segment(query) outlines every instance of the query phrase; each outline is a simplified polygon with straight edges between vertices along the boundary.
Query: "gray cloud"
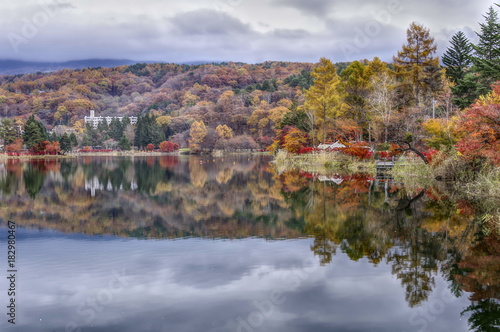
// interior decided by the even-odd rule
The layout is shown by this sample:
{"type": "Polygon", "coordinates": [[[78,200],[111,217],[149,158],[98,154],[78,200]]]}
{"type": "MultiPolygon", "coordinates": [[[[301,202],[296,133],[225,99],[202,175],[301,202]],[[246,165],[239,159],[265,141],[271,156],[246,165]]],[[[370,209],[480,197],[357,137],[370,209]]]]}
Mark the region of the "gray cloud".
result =
{"type": "Polygon", "coordinates": [[[278,38],[281,39],[300,39],[309,37],[311,34],[307,31],[303,29],[275,29],[272,33],[273,36],[278,38]]]}
{"type": "Polygon", "coordinates": [[[326,17],[331,11],[333,5],[333,1],[325,0],[274,0],[273,2],[278,5],[289,7],[296,9],[303,13],[304,13],[318,17],[326,17]]]}
{"type": "Polygon", "coordinates": [[[61,9],[76,9],[77,7],[73,4],[68,2],[64,3],[53,0],[55,1],[51,4],[61,9]]]}
{"type": "Polygon", "coordinates": [[[238,19],[226,13],[208,9],[202,9],[194,11],[179,14],[169,20],[175,33],[183,35],[222,35],[245,34],[252,32],[249,25],[242,22],[238,19]]]}
{"type": "Polygon", "coordinates": [[[425,0],[418,2],[407,0],[398,0],[370,2],[354,0],[348,2],[313,0],[217,0],[209,3],[199,0],[182,3],[171,0],[149,0],[124,4],[113,1],[90,0],[79,2],[77,9],[71,0],[44,0],[44,4],[57,5],[62,10],[39,27],[27,38],[23,37],[26,24],[33,22],[33,17],[43,10],[36,0],[26,0],[22,6],[14,2],[0,1],[0,35],[0,43],[7,46],[0,48],[0,59],[13,59],[43,61],[60,61],[91,58],[127,58],[135,60],[168,61],[178,62],[193,61],[231,61],[256,62],[275,60],[316,62],[320,57],[328,57],[335,61],[348,61],[378,56],[388,62],[405,41],[407,28],[412,21],[417,21],[428,27],[438,43],[440,53],[446,48],[448,40],[457,30],[464,30],[471,38],[478,29],[478,23],[483,20],[482,16],[491,4],[490,0],[462,1],[457,5],[451,0],[425,0]],[[14,48],[9,39],[9,32],[25,38],[14,48]],[[388,17],[380,14],[391,11],[393,1],[399,1],[399,10],[388,17]],[[372,32],[368,39],[361,41],[359,33],[368,30],[372,32]],[[354,53],[342,50],[341,45],[355,45],[354,53]],[[373,23],[380,24],[379,31],[372,31],[373,23]]]}

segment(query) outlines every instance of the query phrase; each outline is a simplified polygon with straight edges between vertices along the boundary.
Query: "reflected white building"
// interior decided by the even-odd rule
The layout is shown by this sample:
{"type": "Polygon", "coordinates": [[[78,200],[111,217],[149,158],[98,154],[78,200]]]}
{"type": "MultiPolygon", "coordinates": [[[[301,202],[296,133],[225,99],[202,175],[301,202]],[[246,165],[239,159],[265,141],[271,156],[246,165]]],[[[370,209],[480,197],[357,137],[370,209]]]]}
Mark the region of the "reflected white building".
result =
{"type": "MultiPolygon", "coordinates": [[[[114,191],[113,186],[109,180],[108,181],[106,185],[100,182],[97,176],[95,176],[91,179],[85,179],[85,189],[86,191],[90,191],[91,195],[91,197],[95,197],[96,191],[102,191],[104,190],[109,191],[114,191]]],[[[137,182],[133,181],[130,185],[130,190],[135,191],[138,187],[137,182]]],[[[120,191],[124,189],[123,184],[120,184],[119,188],[115,189],[116,190],[120,190],[120,191]]]]}
{"type": "MultiPolygon", "coordinates": [[[[94,110],[90,110],[90,116],[86,116],[85,115],[84,120],[86,124],[89,123],[94,127],[92,128],[97,128],[100,122],[106,121],[109,126],[111,122],[111,121],[116,118],[120,121],[122,121],[124,117],[122,116],[109,116],[105,117],[101,116],[95,116],[95,112],[94,110]]],[[[132,117],[129,117],[131,125],[132,124],[136,124],[138,119],[137,117],[131,116],[132,117]]]]}

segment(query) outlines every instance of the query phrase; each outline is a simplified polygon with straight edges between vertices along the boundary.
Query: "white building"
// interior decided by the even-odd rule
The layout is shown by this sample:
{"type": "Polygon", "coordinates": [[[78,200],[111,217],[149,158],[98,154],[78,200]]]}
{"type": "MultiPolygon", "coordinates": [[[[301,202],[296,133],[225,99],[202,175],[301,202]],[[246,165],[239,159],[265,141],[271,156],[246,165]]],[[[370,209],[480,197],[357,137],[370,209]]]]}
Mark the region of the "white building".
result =
{"type": "MultiPolygon", "coordinates": [[[[94,110],[90,110],[90,116],[86,116],[85,115],[84,120],[86,124],[89,123],[95,128],[97,128],[100,122],[106,121],[109,126],[111,122],[114,117],[120,121],[124,120],[122,116],[109,116],[105,117],[99,116],[95,117],[95,112],[94,110]]],[[[131,116],[132,117],[129,117],[131,125],[132,124],[136,124],[138,119],[137,117],[131,116]]]]}
{"type": "Polygon", "coordinates": [[[334,142],[336,143],[328,144],[321,144],[316,147],[320,150],[332,150],[338,148],[345,148],[346,146],[338,141],[334,142]]]}

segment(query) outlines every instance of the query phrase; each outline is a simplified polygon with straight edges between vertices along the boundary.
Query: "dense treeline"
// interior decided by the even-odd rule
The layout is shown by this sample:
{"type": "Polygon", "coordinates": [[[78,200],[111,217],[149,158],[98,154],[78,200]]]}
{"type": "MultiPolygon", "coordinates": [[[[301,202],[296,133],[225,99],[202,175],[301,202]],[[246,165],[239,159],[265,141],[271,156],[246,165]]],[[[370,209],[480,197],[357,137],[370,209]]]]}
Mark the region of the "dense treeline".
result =
{"type": "Polygon", "coordinates": [[[308,153],[316,144],[340,141],[347,145],[345,152],[360,158],[369,158],[373,156],[369,148],[375,148],[387,155],[410,151],[414,152],[429,164],[436,152],[441,151],[440,161],[447,160],[452,168],[478,171],[486,164],[500,165],[498,153],[500,146],[500,105],[500,25],[496,11],[492,6],[485,16],[485,22],[480,24],[481,29],[477,32],[478,44],[472,44],[461,31],[454,35],[442,60],[444,67],[440,64],[440,58],[436,55],[437,45],[429,30],[422,25],[414,22],[407,30],[407,41],[395,55],[391,64],[384,63],[377,58],[367,62],[354,61],[339,73],[336,67],[329,59],[322,58],[311,74],[314,83],[304,91],[304,102],[284,116],[271,149],[275,151],[282,149],[294,153],[308,153]]]}
{"type": "MultiPolygon", "coordinates": [[[[344,142],[365,141],[373,147],[388,148],[388,143],[399,143],[404,149],[450,149],[458,142],[464,152],[470,146],[459,142],[465,130],[476,129],[481,136],[485,127],[473,122],[475,116],[463,117],[463,110],[474,104],[471,110],[488,118],[480,109],[496,103],[498,89],[488,98],[492,85],[500,79],[500,32],[497,12],[493,7],[488,10],[480,27],[477,44],[472,44],[461,31],[454,35],[441,61],[436,54],[437,46],[429,30],[418,23],[412,23],[407,32],[407,41],[395,55],[391,64],[377,59],[334,64],[323,57],[318,64],[278,62],[267,62],[260,64],[227,63],[207,65],[141,64],[111,68],[96,68],[0,77],[0,116],[4,117],[0,130],[0,136],[6,145],[13,143],[27,125],[30,116],[54,133],[46,141],[61,143],[62,135],[74,133],[78,138],[69,140],[81,146],[100,146],[128,148],[133,145],[139,148],[158,147],[161,142],[170,141],[182,147],[189,147],[194,151],[222,149],[284,148],[297,153],[301,148],[340,140],[344,142]],[[138,125],[132,125],[126,120],[100,124],[97,129],[84,124],[83,117],[93,110],[100,116],[139,116],[138,125]]],[[[495,145],[498,141],[497,132],[485,144],[495,145]]],[[[24,134],[25,147],[33,146],[31,139],[24,134]]],[[[497,130],[494,125],[485,131],[497,130]]]]}

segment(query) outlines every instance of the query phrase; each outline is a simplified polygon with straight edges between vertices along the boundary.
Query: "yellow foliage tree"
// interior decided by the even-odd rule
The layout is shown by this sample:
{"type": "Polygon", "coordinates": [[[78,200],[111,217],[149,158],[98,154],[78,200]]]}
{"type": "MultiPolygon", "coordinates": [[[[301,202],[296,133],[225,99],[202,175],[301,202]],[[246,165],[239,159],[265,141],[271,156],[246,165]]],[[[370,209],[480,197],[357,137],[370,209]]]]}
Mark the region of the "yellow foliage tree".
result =
{"type": "Polygon", "coordinates": [[[307,134],[303,132],[299,129],[297,128],[293,128],[288,132],[284,138],[284,142],[283,147],[286,151],[293,153],[298,153],[307,143],[307,134]]]}
{"type": "Polygon", "coordinates": [[[229,139],[233,137],[234,135],[233,130],[229,127],[226,125],[219,125],[216,127],[216,131],[221,139],[229,139]]]}
{"type": "Polygon", "coordinates": [[[195,106],[200,99],[198,96],[193,94],[189,91],[185,93],[182,101],[182,105],[185,107],[195,106]]]}
{"type": "Polygon", "coordinates": [[[192,150],[196,151],[200,150],[200,146],[203,142],[206,136],[207,132],[206,126],[202,120],[198,121],[196,121],[191,125],[190,132],[190,137],[189,141],[190,147],[192,150]]]}
{"type": "Polygon", "coordinates": [[[325,58],[321,58],[319,63],[312,73],[314,79],[314,83],[305,94],[306,100],[305,107],[311,114],[314,118],[315,125],[318,130],[318,138],[324,142],[327,140],[327,126],[332,124],[332,121],[345,113],[347,106],[343,101],[344,97],[340,85],[341,82],[334,64],[329,60],[325,58]]]}
{"type": "Polygon", "coordinates": [[[286,113],[290,112],[290,109],[286,107],[282,106],[277,106],[279,107],[274,108],[269,111],[269,119],[273,122],[275,126],[279,125],[286,113]]]}
{"type": "Polygon", "coordinates": [[[85,130],[85,125],[84,120],[78,120],[77,122],[76,120],[72,127],[75,131],[78,134],[82,134],[85,130]]]}
{"type": "Polygon", "coordinates": [[[171,122],[172,118],[169,116],[163,115],[165,116],[160,116],[156,118],[156,121],[159,126],[163,128],[167,127],[171,122]]]}
{"type": "Polygon", "coordinates": [[[457,136],[458,134],[456,130],[458,122],[458,117],[453,117],[450,119],[431,119],[423,123],[424,129],[432,136],[425,140],[427,145],[436,149],[440,150],[443,148],[449,149],[456,144],[458,138],[457,136]]]}

